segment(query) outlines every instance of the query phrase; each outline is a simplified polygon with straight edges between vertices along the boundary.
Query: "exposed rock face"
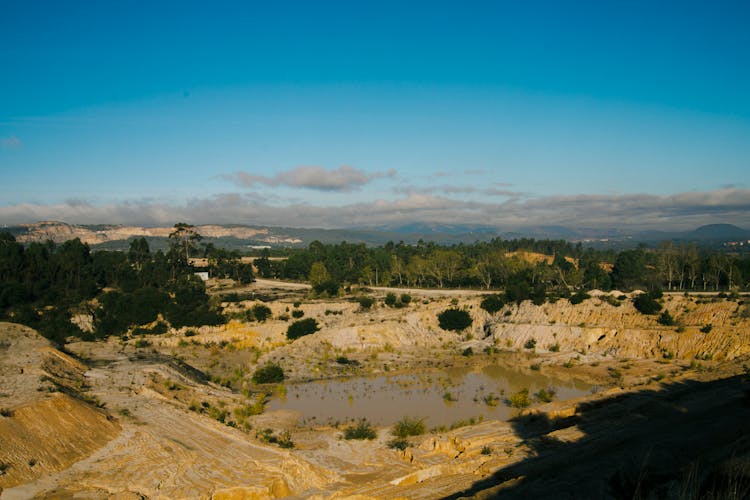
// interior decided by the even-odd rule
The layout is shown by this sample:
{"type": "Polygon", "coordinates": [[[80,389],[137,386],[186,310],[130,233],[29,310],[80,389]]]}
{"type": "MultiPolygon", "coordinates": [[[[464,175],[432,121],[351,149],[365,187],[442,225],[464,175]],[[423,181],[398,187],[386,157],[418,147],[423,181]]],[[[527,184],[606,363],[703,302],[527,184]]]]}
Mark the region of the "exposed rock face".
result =
{"type": "Polygon", "coordinates": [[[0,486],[8,487],[27,482],[40,476],[65,469],[100,448],[117,435],[120,425],[109,420],[106,414],[76,399],[64,394],[56,394],[50,398],[14,408],[10,417],[0,419],[0,440],[3,444],[0,454],[0,462],[11,465],[5,475],[0,478],[0,486]]]}
{"type": "MultiPolygon", "coordinates": [[[[26,228],[26,233],[18,235],[16,239],[21,243],[42,242],[49,240],[60,243],[76,238],[87,244],[101,244],[109,241],[124,240],[135,237],[159,237],[166,238],[175,229],[171,227],[154,227],[105,225],[96,227],[73,225],[60,222],[45,221],[32,224],[25,224],[20,226],[26,228]]],[[[269,229],[241,226],[200,225],[195,228],[202,236],[215,238],[228,237],[265,241],[269,243],[298,243],[302,241],[282,235],[270,234],[269,229]]]]}
{"type": "Polygon", "coordinates": [[[714,301],[695,296],[671,295],[664,299],[664,308],[674,317],[676,324],[672,326],[659,325],[656,315],[644,315],[637,311],[629,299],[622,300],[617,307],[597,296],[573,306],[566,300],[560,300],[555,303],[536,306],[527,301],[518,306],[514,305],[489,320],[493,337],[501,345],[521,350],[531,340],[536,341],[536,350],[543,352],[558,344],[560,352],[572,351],[607,356],[640,358],[661,357],[723,359],[729,360],[750,354],[750,320],[737,302],[725,300],[714,301]],[[705,325],[711,325],[710,331],[705,331],[705,325]]]}

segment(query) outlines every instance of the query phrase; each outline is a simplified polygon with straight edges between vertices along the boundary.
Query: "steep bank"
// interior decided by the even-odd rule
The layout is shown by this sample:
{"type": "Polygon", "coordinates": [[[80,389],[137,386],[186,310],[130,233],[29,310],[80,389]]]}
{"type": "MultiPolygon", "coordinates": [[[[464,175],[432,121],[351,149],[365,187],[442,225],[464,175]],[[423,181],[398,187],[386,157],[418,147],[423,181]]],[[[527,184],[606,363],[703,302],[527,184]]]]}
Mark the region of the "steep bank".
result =
{"type": "MultiPolygon", "coordinates": [[[[489,349],[518,352],[529,356],[544,355],[544,363],[561,365],[574,358],[581,363],[622,359],[662,360],[667,359],[723,362],[750,354],[750,310],[745,298],[730,299],[713,296],[666,295],[662,300],[664,310],[670,312],[675,324],[667,326],[658,323],[658,315],[645,315],[635,309],[631,298],[636,294],[598,294],[578,304],[572,304],[566,299],[537,306],[528,301],[508,305],[492,315],[480,308],[481,297],[476,294],[441,296],[414,291],[412,303],[402,308],[386,307],[380,301],[370,310],[362,311],[356,302],[338,299],[316,300],[290,298],[267,303],[273,315],[262,323],[237,320],[227,325],[199,329],[186,346],[180,333],[151,337],[153,343],[192,358],[197,345],[216,346],[224,342],[237,349],[257,348],[257,355],[249,359],[249,369],[269,361],[280,363],[292,380],[318,378],[351,371],[351,367],[336,366],[335,357],[345,355],[358,360],[360,373],[382,373],[386,367],[392,371],[449,363],[465,363],[470,361],[450,358],[470,347],[477,354],[489,349]],[[474,323],[463,332],[441,330],[437,317],[439,313],[450,307],[465,308],[471,315],[474,323]],[[287,319],[292,309],[317,321],[320,331],[289,343],[284,332],[294,319],[287,319]]],[[[240,315],[260,302],[249,300],[238,303],[225,303],[228,312],[240,315]]]]}
{"type": "Polygon", "coordinates": [[[596,296],[574,306],[564,299],[536,307],[528,301],[517,306],[513,305],[494,315],[489,322],[493,338],[499,345],[521,350],[531,341],[536,341],[536,350],[543,352],[559,348],[560,352],[574,352],[607,357],[704,359],[729,360],[750,354],[750,308],[741,300],[697,296],[669,295],[663,299],[664,309],[674,318],[674,324],[669,327],[658,323],[658,315],[645,315],[636,310],[630,298],[618,301],[614,294],[596,296]]]}
{"type": "Polygon", "coordinates": [[[116,436],[121,428],[102,410],[86,400],[84,374],[86,368],[74,359],[51,347],[48,342],[31,329],[18,325],[0,323],[0,377],[3,381],[1,402],[3,414],[0,418],[0,459],[4,472],[0,477],[0,487],[5,488],[24,483],[41,476],[62,470],[91,454],[116,436]]]}

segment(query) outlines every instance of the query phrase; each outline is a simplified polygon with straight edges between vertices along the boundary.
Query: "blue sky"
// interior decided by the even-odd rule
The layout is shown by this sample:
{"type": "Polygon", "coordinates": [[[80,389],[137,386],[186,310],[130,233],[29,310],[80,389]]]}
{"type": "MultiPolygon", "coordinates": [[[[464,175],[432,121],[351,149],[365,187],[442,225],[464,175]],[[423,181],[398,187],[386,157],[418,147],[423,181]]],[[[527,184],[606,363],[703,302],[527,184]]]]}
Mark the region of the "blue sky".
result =
{"type": "Polygon", "coordinates": [[[413,222],[474,223],[510,228],[523,225],[560,224],[578,227],[690,228],[704,223],[729,222],[750,227],[750,5],[746,2],[314,2],[0,2],[0,223],[12,224],[52,218],[74,223],[172,224],[177,221],[302,226],[392,226],[413,222]]]}

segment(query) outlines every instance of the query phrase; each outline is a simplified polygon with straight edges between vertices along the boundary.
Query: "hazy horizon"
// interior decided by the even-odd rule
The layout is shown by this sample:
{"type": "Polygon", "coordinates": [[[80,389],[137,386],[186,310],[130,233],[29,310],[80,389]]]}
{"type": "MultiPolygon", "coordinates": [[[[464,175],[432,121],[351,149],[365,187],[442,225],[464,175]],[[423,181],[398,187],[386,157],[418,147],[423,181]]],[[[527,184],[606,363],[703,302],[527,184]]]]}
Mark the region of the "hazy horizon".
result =
{"type": "Polygon", "coordinates": [[[321,2],[180,4],[106,4],[85,1],[62,5],[54,2],[5,4],[0,21],[0,166],[3,188],[0,200],[0,224],[11,225],[52,219],[75,224],[170,225],[177,221],[311,228],[393,227],[413,223],[483,225],[506,228],[537,225],[638,230],[690,230],[705,224],[730,223],[747,229],[750,216],[750,6],[737,1],[714,4],[675,2],[618,4],[541,2],[530,6],[492,2],[367,3],[321,2]]]}

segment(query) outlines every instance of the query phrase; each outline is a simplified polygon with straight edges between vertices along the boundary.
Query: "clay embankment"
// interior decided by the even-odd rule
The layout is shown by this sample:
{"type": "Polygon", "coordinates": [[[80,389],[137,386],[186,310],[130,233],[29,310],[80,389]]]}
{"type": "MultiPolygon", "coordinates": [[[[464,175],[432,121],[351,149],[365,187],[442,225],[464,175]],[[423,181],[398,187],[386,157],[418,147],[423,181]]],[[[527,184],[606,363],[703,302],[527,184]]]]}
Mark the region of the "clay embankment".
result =
{"type": "Polygon", "coordinates": [[[85,384],[83,377],[86,368],[75,360],[50,347],[48,342],[26,327],[0,322],[0,376],[2,380],[0,404],[4,415],[0,417],[0,459],[4,472],[0,477],[0,487],[5,488],[24,483],[41,476],[65,469],[103,446],[119,432],[119,426],[110,420],[104,412],[80,399],[85,384]]]}
{"type": "MultiPolygon", "coordinates": [[[[471,346],[476,353],[489,346],[545,355],[545,363],[564,363],[573,357],[591,361],[628,358],[633,359],[731,360],[750,354],[750,305],[738,300],[711,297],[668,295],[662,299],[664,311],[668,311],[675,321],[671,327],[658,323],[659,315],[645,315],[636,310],[631,299],[634,294],[620,300],[621,293],[604,294],[600,294],[575,305],[564,299],[538,306],[526,301],[519,305],[509,304],[493,315],[479,308],[480,298],[474,295],[450,296],[438,298],[415,295],[415,299],[408,307],[401,309],[381,307],[368,312],[359,311],[352,302],[334,301],[302,304],[306,317],[316,317],[322,329],[317,334],[286,344],[284,334],[287,324],[271,321],[254,327],[265,346],[276,345],[267,356],[275,360],[286,358],[298,373],[309,359],[318,359],[327,348],[356,353],[378,353],[380,361],[389,361],[383,350],[391,347],[417,357],[432,358],[435,350],[451,345],[453,350],[471,346]],[[473,317],[473,325],[463,333],[445,332],[438,326],[437,315],[455,302],[458,307],[467,308],[473,317]],[[324,310],[335,310],[341,314],[326,316],[324,310]],[[532,341],[536,342],[533,350],[525,347],[532,341]]],[[[284,303],[271,305],[276,315],[284,313],[284,303]]]]}
{"type": "MultiPolygon", "coordinates": [[[[302,296],[265,303],[272,309],[272,317],[262,323],[235,321],[221,327],[202,327],[191,341],[200,343],[229,341],[239,349],[253,347],[263,352],[258,362],[279,361],[292,379],[307,379],[331,375],[320,371],[320,361],[342,353],[357,357],[365,370],[377,373],[386,362],[391,370],[412,369],[405,362],[419,360],[437,362],[440,352],[448,354],[470,347],[478,354],[488,347],[544,355],[544,364],[562,364],[574,357],[586,362],[625,358],[638,359],[730,360],[750,353],[750,317],[747,305],[735,300],[712,297],[668,295],[661,301],[676,323],[668,327],[658,323],[658,315],[644,315],[634,308],[631,295],[620,300],[621,293],[601,294],[574,305],[566,299],[537,306],[528,301],[519,305],[509,304],[493,315],[479,308],[481,298],[475,294],[437,297],[414,291],[412,303],[399,310],[378,304],[370,311],[362,311],[357,303],[341,299],[309,300],[302,296]],[[320,327],[320,332],[289,343],[285,334],[290,321],[277,319],[289,315],[296,301],[305,318],[315,318],[320,327]],[[438,326],[437,315],[448,307],[466,308],[473,316],[473,325],[465,331],[456,333],[443,330],[438,326]],[[534,350],[525,348],[531,340],[535,342],[534,350]],[[401,356],[390,354],[400,350],[401,356]]],[[[180,336],[154,337],[153,342],[179,350],[180,336]]],[[[228,311],[243,311],[260,302],[252,300],[228,305],[228,311]]]]}
{"type": "Polygon", "coordinates": [[[664,310],[669,311],[676,323],[670,327],[657,323],[658,315],[645,315],[636,310],[631,300],[614,301],[619,307],[600,297],[594,297],[574,306],[566,300],[536,306],[527,301],[518,306],[513,305],[494,315],[490,322],[493,338],[502,346],[521,350],[531,340],[536,340],[536,351],[545,352],[557,344],[561,352],[576,352],[591,355],[626,358],[672,357],[686,359],[696,358],[701,359],[728,360],[750,354],[750,318],[747,313],[748,305],[736,301],[679,295],[664,297],[664,310]]]}

